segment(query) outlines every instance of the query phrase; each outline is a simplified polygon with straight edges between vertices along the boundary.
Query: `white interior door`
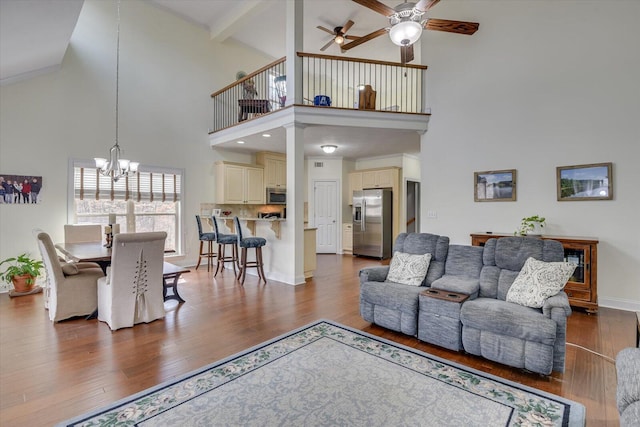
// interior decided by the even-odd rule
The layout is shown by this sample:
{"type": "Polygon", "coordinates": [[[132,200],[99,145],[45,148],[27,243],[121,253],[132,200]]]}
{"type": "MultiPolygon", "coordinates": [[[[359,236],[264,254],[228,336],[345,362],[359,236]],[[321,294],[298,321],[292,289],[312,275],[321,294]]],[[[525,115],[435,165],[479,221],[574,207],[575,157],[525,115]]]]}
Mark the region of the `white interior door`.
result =
{"type": "Polygon", "coordinates": [[[338,210],[337,201],[337,181],[316,181],[314,185],[314,195],[315,225],[317,228],[316,253],[337,253],[338,210]]]}

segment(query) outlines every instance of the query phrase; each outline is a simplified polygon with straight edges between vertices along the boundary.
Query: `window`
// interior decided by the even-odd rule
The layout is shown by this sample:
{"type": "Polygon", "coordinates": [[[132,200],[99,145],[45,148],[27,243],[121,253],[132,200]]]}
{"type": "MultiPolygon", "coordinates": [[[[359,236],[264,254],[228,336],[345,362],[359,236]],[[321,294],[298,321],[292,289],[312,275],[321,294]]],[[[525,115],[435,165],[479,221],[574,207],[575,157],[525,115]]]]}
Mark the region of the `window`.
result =
{"type": "Polygon", "coordinates": [[[108,214],[116,214],[116,223],[120,225],[120,232],[139,232],[162,231],[168,232],[164,250],[182,254],[181,228],[182,195],[181,191],[184,172],[180,169],[154,168],[141,166],[137,174],[113,182],[110,177],[102,176],[91,162],[73,161],[71,189],[72,198],[70,210],[73,214],[70,223],[95,223],[108,225],[108,214]]]}

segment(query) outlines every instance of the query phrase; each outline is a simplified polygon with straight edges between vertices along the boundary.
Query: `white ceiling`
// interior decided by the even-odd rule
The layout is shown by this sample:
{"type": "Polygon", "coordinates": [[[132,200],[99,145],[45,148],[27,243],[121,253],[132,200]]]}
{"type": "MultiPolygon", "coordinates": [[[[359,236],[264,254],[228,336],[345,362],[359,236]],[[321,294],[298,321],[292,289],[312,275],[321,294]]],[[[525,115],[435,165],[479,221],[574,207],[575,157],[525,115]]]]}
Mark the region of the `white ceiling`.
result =
{"type": "Polygon", "coordinates": [[[62,61],[82,7],[83,0],[0,0],[0,84],[7,84],[58,68],[62,61]]]}

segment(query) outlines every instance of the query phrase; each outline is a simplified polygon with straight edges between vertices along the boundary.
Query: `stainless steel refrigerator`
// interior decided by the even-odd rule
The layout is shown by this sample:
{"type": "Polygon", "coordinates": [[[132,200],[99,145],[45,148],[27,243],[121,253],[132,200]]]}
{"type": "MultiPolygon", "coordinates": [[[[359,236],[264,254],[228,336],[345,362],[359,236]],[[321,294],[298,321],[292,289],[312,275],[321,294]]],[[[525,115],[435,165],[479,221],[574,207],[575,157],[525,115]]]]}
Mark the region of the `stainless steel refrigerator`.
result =
{"type": "Polygon", "coordinates": [[[390,189],[367,189],[353,192],[353,254],[383,259],[391,257],[392,247],[392,193],[390,189]]]}

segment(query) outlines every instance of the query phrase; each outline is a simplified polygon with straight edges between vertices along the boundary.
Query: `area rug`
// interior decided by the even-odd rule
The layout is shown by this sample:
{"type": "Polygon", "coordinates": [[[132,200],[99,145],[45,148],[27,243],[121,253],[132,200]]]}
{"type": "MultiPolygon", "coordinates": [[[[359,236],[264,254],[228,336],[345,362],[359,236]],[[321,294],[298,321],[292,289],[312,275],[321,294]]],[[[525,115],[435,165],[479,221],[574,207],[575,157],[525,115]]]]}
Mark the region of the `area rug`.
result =
{"type": "Polygon", "coordinates": [[[64,422],[59,426],[232,426],[243,425],[266,426],[396,426],[400,425],[435,426],[584,426],[586,409],[579,403],[477,371],[330,321],[321,320],[183,376],[124,399],[98,411],[64,422]]]}

